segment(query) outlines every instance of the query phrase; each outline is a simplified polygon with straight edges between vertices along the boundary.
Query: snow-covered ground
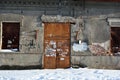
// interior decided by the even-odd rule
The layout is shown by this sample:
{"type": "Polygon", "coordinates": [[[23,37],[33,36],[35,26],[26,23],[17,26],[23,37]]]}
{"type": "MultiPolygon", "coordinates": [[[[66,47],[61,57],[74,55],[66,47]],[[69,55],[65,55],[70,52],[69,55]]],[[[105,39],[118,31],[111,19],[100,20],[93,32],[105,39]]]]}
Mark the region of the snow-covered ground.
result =
{"type": "Polygon", "coordinates": [[[82,68],[76,69],[71,68],[67,69],[44,69],[38,70],[40,69],[34,70],[0,70],[0,80],[120,80],[120,70],[108,70],[96,69],[92,69],[82,68]]]}

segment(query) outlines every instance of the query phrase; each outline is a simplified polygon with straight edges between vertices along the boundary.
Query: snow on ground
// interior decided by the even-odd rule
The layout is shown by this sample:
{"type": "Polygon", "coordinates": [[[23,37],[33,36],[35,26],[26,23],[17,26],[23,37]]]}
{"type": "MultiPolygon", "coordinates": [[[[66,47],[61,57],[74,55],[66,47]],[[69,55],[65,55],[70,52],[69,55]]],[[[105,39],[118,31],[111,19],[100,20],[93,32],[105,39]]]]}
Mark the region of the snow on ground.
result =
{"type": "Polygon", "coordinates": [[[40,69],[34,70],[0,70],[0,80],[120,80],[120,70],[110,70],[96,69],[92,69],[82,68],[76,69],[71,68],[67,69],[44,69],[38,70],[40,69]]]}

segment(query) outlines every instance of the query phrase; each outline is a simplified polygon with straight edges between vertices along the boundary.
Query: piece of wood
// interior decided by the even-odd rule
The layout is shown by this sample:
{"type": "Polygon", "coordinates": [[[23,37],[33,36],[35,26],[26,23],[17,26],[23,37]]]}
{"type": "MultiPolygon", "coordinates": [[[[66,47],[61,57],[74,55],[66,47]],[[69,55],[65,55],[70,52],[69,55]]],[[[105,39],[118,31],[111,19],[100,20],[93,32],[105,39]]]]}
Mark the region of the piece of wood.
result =
{"type": "Polygon", "coordinates": [[[47,69],[55,69],[56,67],[56,57],[52,56],[48,56],[44,55],[44,68],[47,69]]]}

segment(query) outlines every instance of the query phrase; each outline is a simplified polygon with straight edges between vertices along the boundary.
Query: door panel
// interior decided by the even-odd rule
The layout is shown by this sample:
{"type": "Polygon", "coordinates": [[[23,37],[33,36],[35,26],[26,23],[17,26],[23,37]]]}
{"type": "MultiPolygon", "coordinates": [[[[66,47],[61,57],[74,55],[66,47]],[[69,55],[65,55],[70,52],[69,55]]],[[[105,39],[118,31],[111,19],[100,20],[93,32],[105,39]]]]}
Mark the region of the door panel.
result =
{"type": "Polygon", "coordinates": [[[44,38],[44,53],[45,51],[44,56],[44,68],[65,68],[70,67],[70,24],[68,23],[45,23],[44,38]],[[49,55],[49,60],[48,58],[49,55]]]}
{"type": "Polygon", "coordinates": [[[54,56],[50,56],[46,55],[48,56],[44,55],[44,68],[49,69],[55,69],[56,67],[56,57],[54,56]]]}
{"type": "Polygon", "coordinates": [[[44,68],[51,69],[55,69],[56,67],[56,41],[54,40],[44,40],[44,68]]]}
{"type": "Polygon", "coordinates": [[[65,56],[58,56],[56,62],[57,60],[57,66],[55,67],[60,68],[66,68],[70,67],[70,57],[68,56],[63,57],[65,56]]]}
{"type": "Polygon", "coordinates": [[[13,23],[7,22],[3,22],[2,25],[3,25],[2,32],[3,30],[2,37],[2,49],[19,49],[19,33],[20,27],[20,23],[13,23]]]}
{"type": "Polygon", "coordinates": [[[66,68],[70,66],[70,41],[69,40],[65,40],[61,39],[63,40],[57,40],[57,68],[66,68]]]}
{"type": "Polygon", "coordinates": [[[45,32],[44,30],[45,34],[44,32],[44,37],[48,39],[50,38],[51,39],[57,39],[55,38],[60,39],[58,38],[70,39],[70,26],[69,28],[70,24],[66,23],[58,23],[60,24],[52,23],[45,23],[45,30],[44,28],[45,32]]]}

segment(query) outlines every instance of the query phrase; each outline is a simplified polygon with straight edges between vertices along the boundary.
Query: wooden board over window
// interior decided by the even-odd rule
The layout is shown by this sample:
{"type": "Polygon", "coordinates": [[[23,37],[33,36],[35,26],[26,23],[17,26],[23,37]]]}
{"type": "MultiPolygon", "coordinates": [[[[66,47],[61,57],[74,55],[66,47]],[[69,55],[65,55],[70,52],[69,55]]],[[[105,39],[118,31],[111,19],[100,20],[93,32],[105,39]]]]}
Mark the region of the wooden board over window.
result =
{"type": "Polygon", "coordinates": [[[70,23],[45,23],[44,32],[44,68],[51,68],[49,69],[53,68],[51,69],[56,68],[65,68],[70,67],[70,23]]]}
{"type": "Polygon", "coordinates": [[[16,22],[15,23],[11,22],[3,22],[2,25],[2,49],[18,49],[19,51],[19,35],[20,27],[20,23],[16,22]]]}

